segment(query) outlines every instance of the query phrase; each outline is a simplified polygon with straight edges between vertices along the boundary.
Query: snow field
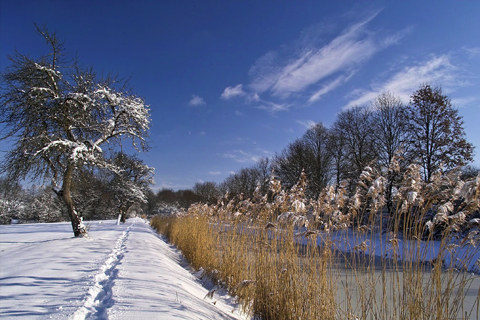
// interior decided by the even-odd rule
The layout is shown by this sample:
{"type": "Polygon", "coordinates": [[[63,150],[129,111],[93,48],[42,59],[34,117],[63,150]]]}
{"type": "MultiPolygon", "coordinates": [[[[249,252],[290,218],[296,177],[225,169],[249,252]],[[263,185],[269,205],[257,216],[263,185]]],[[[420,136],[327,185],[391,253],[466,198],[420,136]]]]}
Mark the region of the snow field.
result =
{"type": "Polygon", "coordinates": [[[89,229],[89,238],[73,238],[70,223],[34,224],[0,226],[0,318],[12,319],[243,319],[233,304],[231,297],[215,295],[211,298],[206,297],[209,290],[201,285],[198,279],[182,265],[181,255],[157,235],[143,219],[129,219],[125,225],[116,225],[116,221],[98,221],[87,223],[89,229]]]}

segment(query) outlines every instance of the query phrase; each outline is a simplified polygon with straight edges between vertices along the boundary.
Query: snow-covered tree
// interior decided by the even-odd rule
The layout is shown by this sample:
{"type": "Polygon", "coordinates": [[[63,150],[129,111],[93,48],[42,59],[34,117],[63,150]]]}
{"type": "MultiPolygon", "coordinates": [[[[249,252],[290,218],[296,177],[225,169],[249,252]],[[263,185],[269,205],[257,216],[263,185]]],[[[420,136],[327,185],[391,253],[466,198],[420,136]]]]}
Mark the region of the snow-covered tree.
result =
{"type": "Polygon", "coordinates": [[[52,193],[50,185],[34,190],[28,190],[29,195],[28,200],[23,210],[22,219],[26,221],[51,222],[65,221],[66,215],[65,208],[61,200],[52,193]]]}
{"type": "Polygon", "coordinates": [[[21,185],[17,182],[13,182],[3,177],[0,177],[0,224],[9,224],[11,221],[11,219],[17,219],[21,216],[24,205],[25,193],[21,185]]]}
{"type": "Polygon", "coordinates": [[[128,155],[122,152],[118,152],[113,158],[113,164],[118,167],[122,167],[122,170],[115,173],[111,186],[112,192],[114,193],[117,204],[120,211],[120,221],[125,223],[127,211],[134,205],[147,203],[147,192],[150,185],[153,184],[153,175],[154,169],[149,167],[141,160],[134,156],[128,155]]]}
{"type": "Polygon", "coordinates": [[[51,178],[56,193],[65,202],[75,236],[81,236],[87,232],[80,216],[75,209],[71,194],[74,171],[85,165],[106,168],[115,172],[121,172],[120,168],[107,161],[109,150],[119,144],[126,138],[131,139],[133,146],[139,150],[147,149],[146,138],[150,122],[149,108],[141,98],[131,93],[123,82],[114,77],[99,78],[92,69],[82,67],[78,61],[66,61],[62,44],[55,35],[44,28],[37,28],[38,33],[43,37],[50,48],[50,52],[36,60],[16,52],[10,57],[11,65],[1,74],[0,101],[0,123],[4,126],[0,132],[0,139],[10,139],[15,145],[7,152],[1,164],[1,171],[7,174],[13,179],[24,178],[28,176],[35,178],[51,178]]]}
{"type": "Polygon", "coordinates": [[[72,192],[72,196],[76,205],[76,209],[80,212],[85,219],[95,220],[102,219],[114,219],[117,214],[115,199],[115,196],[110,189],[110,183],[114,174],[110,171],[105,169],[99,169],[91,167],[85,167],[81,170],[77,170],[75,173],[74,178],[75,183],[72,192]]]}

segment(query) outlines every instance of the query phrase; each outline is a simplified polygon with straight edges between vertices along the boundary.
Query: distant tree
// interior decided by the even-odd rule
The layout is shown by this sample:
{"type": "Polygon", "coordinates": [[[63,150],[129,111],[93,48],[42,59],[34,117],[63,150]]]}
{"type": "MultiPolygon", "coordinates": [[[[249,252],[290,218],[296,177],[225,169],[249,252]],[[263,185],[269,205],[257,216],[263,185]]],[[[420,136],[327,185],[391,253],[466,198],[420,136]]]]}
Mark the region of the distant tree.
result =
{"type": "Polygon", "coordinates": [[[350,181],[350,191],[353,191],[353,188],[359,176],[366,166],[371,165],[377,156],[377,151],[373,134],[372,115],[366,108],[357,106],[339,113],[338,118],[334,124],[334,129],[344,142],[344,172],[342,172],[342,176],[350,181]]]}
{"type": "Polygon", "coordinates": [[[268,192],[271,173],[272,168],[271,167],[271,163],[269,158],[261,158],[253,167],[253,168],[256,172],[257,180],[257,187],[260,187],[260,194],[264,195],[268,192]]]}
{"type": "Polygon", "coordinates": [[[219,198],[221,197],[221,193],[218,187],[217,183],[208,181],[206,182],[199,182],[195,184],[193,188],[193,192],[200,198],[202,202],[205,202],[211,204],[216,203],[219,198]]]}
{"type": "Polygon", "coordinates": [[[228,192],[231,197],[240,196],[242,193],[244,198],[252,198],[258,183],[258,172],[252,167],[248,168],[242,168],[237,172],[227,177],[220,186],[220,189],[223,194],[228,192]]]}
{"type": "Polygon", "coordinates": [[[113,175],[109,170],[86,166],[77,169],[74,173],[73,179],[75,182],[72,186],[72,199],[76,205],[76,209],[82,216],[84,220],[103,219],[114,219],[118,213],[115,210],[116,204],[114,200],[114,195],[109,189],[109,185],[113,175]]]}
{"type": "Polygon", "coordinates": [[[467,165],[462,168],[460,178],[465,181],[471,179],[476,178],[480,173],[480,168],[472,166],[473,165],[467,165]]]}
{"type": "Polygon", "coordinates": [[[157,201],[158,202],[162,202],[170,204],[174,204],[178,201],[176,193],[171,189],[162,188],[156,195],[157,201]]]}
{"type": "Polygon", "coordinates": [[[0,224],[9,224],[12,219],[18,219],[21,217],[26,198],[25,193],[21,185],[16,181],[12,181],[4,177],[0,177],[0,224]]]}
{"type": "Polygon", "coordinates": [[[281,153],[276,155],[274,159],[273,165],[275,173],[281,181],[282,185],[288,189],[294,186],[298,181],[304,171],[307,184],[307,190],[305,190],[308,197],[316,198],[324,187],[329,183],[332,178],[334,157],[330,143],[330,131],[321,123],[317,123],[306,131],[302,137],[289,144],[281,153]]]}
{"type": "Polygon", "coordinates": [[[382,167],[389,167],[393,158],[400,151],[405,152],[408,148],[409,138],[408,121],[405,116],[406,107],[398,97],[391,93],[382,93],[374,99],[371,105],[373,133],[378,159],[382,167]]]}
{"type": "Polygon", "coordinates": [[[289,189],[293,187],[297,182],[304,169],[308,167],[309,159],[309,155],[307,144],[301,139],[297,139],[286,147],[280,154],[276,155],[273,161],[273,166],[276,174],[281,181],[283,187],[289,189]]]}
{"type": "Polygon", "coordinates": [[[270,160],[267,158],[262,158],[256,163],[250,167],[240,169],[239,171],[227,177],[218,187],[222,195],[228,192],[231,197],[238,197],[242,194],[244,199],[253,199],[255,191],[259,187],[261,193],[266,193],[268,190],[269,179],[271,171],[270,160]]]}
{"type": "Polygon", "coordinates": [[[425,181],[430,181],[432,174],[443,166],[447,169],[464,165],[473,160],[473,144],[466,142],[462,118],[458,113],[458,110],[452,107],[450,99],[442,93],[441,87],[433,88],[427,84],[421,86],[412,96],[406,114],[409,121],[409,130],[412,135],[412,143],[415,153],[418,157],[423,167],[423,173],[425,181]]]}
{"type": "Polygon", "coordinates": [[[46,187],[42,187],[35,191],[36,193],[30,192],[30,197],[26,198],[29,200],[23,209],[23,219],[29,221],[33,220],[39,222],[55,222],[64,221],[67,216],[64,204],[62,202],[51,190],[51,185],[46,187]]]}
{"type": "Polygon", "coordinates": [[[142,206],[142,210],[144,213],[145,214],[149,216],[154,214],[155,211],[158,204],[157,198],[155,193],[153,192],[151,188],[148,188],[146,192],[147,203],[144,203],[142,206]]]}
{"type": "Polygon", "coordinates": [[[321,191],[325,188],[332,178],[332,174],[333,154],[329,144],[329,138],[330,136],[329,131],[322,123],[318,123],[307,130],[307,132],[303,135],[302,140],[305,145],[308,158],[307,159],[307,165],[304,169],[307,175],[308,185],[307,184],[308,194],[310,197],[317,198],[321,191]]]}
{"type": "Polygon", "coordinates": [[[193,190],[189,189],[183,189],[175,192],[177,200],[178,205],[183,208],[187,208],[191,205],[195,203],[200,202],[200,198],[195,194],[193,190]]]}
{"type": "Polygon", "coordinates": [[[113,158],[113,163],[115,167],[123,168],[121,171],[116,171],[113,179],[111,183],[111,190],[115,196],[117,206],[120,212],[120,221],[124,223],[126,220],[126,214],[131,207],[136,204],[142,204],[147,203],[147,192],[151,184],[153,184],[153,168],[148,167],[143,161],[134,156],[128,155],[122,152],[117,152],[113,158]]]}
{"type": "Polygon", "coordinates": [[[379,166],[385,170],[387,179],[385,188],[386,192],[386,201],[389,212],[393,211],[393,190],[395,183],[400,177],[400,173],[403,172],[402,168],[409,164],[408,154],[410,150],[409,147],[410,134],[408,128],[408,121],[405,115],[406,107],[398,97],[391,93],[383,93],[375,98],[371,105],[373,134],[375,141],[375,146],[377,153],[379,166]]]}
{"type": "Polygon", "coordinates": [[[147,147],[145,139],[150,124],[149,109],[144,100],[130,93],[125,84],[115,77],[98,78],[92,69],[82,67],[77,60],[70,62],[65,61],[63,46],[54,33],[50,33],[46,28],[37,28],[38,33],[43,37],[50,48],[50,53],[36,60],[17,52],[9,58],[12,64],[1,74],[0,109],[0,122],[3,126],[0,139],[11,139],[15,144],[5,156],[1,165],[1,172],[8,174],[10,179],[24,178],[28,176],[36,178],[46,177],[51,178],[54,187],[61,183],[61,189],[55,188],[57,194],[65,203],[75,236],[80,236],[86,233],[80,214],[76,211],[72,195],[73,172],[85,165],[109,169],[115,172],[121,172],[120,168],[106,161],[109,149],[121,143],[124,138],[131,139],[134,147],[144,151],[147,147]]]}

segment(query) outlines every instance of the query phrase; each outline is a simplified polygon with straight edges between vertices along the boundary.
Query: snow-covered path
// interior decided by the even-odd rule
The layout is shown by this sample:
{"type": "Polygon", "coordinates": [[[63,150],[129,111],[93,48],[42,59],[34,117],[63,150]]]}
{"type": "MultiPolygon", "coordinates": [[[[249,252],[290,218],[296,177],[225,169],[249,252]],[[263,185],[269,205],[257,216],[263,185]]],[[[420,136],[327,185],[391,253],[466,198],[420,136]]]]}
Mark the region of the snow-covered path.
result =
{"type": "Polygon", "coordinates": [[[116,225],[116,221],[90,222],[89,238],[73,238],[70,223],[0,226],[0,318],[31,319],[242,319],[239,313],[225,297],[204,298],[208,292],[191,273],[181,266],[182,261],[179,253],[158,236],[143,219],[129,219],[125,225],[116,225]]]}

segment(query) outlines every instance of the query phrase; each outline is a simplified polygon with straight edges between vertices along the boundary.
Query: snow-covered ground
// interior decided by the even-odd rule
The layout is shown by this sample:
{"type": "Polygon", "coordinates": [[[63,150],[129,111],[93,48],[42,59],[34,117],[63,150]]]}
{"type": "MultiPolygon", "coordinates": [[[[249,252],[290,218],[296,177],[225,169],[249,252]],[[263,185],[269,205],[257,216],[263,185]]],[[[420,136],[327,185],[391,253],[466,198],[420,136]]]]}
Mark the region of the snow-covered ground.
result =
{"type": "Polygon", "coordinates": [[[127,224],[117,225],[115,221],[98,221],[87,223],[89,230],[89,238],[74,238],[69,223],[11,225],[0,227],[0,318],[31,319],[244,319],[230,296],[214,294],[213,298],[206,297],[208,289],[189,271],[179,253],[154,232],[144,220],[137,218],[127,220],[127,224]]]}

